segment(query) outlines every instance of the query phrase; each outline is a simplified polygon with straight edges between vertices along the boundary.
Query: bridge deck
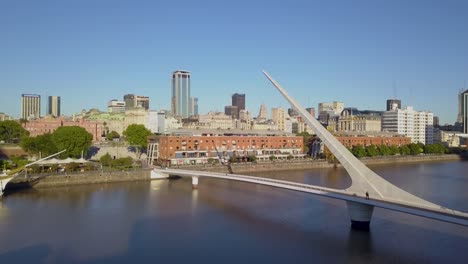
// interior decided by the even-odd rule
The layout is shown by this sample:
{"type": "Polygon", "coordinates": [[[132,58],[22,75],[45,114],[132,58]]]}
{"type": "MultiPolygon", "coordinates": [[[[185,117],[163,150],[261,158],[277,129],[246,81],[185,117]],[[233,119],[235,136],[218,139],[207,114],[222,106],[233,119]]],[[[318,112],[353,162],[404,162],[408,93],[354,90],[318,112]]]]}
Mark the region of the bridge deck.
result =
{"type": "Polygon", "coordinates": [[[167,175],[175,175],[183,177],[203,177],[223,179],[259,184],[291,190],[309,193],[341,200],[357,202],[391,210],[402,212],[461,225],[468,226],[468,214],[466,213],[442,207],[429,207],[417,204],[405,202],[398,200],[382,199],[377,197],[367,200],[364,194],[360,194],[348,191],[347,189],[342,190],[306,184],[281,180],[271,179],[244,175],[195,171],[172,169],[155,169],[156,173],[167,175]]]}

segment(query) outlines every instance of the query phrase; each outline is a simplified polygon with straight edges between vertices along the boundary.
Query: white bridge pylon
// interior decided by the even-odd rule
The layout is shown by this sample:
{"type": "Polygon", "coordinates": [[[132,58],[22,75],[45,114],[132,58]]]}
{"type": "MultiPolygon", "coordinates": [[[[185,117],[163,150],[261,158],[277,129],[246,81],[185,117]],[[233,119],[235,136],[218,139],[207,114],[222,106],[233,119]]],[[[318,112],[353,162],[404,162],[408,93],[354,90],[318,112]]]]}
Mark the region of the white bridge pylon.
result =
{"type": "Polygon", "coordinates": [[[264,71],[265,75],[303,118],[340,162],[351,177],[352,183],[350,187],[345,189],[336,189],[299,183],[244,175],[172,169],[153,169],[152,178],[167,178],[172,175],[192,178],[192,186],[196,189],[199,183],[199,178],[214,178],[252,183],[308,193],[346,201],[352,228],[368,229],[370,224],[374,207],[378,207],[401,212],[461,225],[468,226],[468,213],[457,211],[435,204],[413,195],[401,189],[387,181],[363,164],[327,130],[291,97],[287,94],[285,90],[264,71]],[[369,193],[370,199],[366,199],[366,192],[369,193]]]}
{"type": "Polygon", "coordinates": [[[383,200],[412,204],[430,208],[440,208],[441,206],[430,202],[409,193],[401,189],[387,181],[367,167],[359,160],[343,145],[326,129],[313,117],[290,96],[287,93],[283,88],[264,71],[263,72],[265,75],[278,90],[287,100],[313,130],[342,165],[348,173],[352,180],[352,185],[346,190],[352,193],[364,194],[368,192],[371,198],[376,197],[383,200]]]}

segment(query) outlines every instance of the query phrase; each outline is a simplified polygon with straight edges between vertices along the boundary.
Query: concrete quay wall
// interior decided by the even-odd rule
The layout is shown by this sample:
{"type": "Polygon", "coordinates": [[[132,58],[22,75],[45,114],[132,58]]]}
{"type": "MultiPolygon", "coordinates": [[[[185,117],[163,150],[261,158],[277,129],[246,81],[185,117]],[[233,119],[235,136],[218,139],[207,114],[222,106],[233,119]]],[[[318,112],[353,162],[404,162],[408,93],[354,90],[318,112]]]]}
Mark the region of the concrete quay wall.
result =
{"type": "MultiPolygon", "coordinates": [[[[95,171],[78,173],[49,175],[41,179],[34,187],[39,188],[77,185],[84,184],[105,183],[122,182],[151,180],[150,175],[150,169],[139,169],[141,170],[119,171],[109,171],[105,172],[95,171]]],[[[239,174],[247,174],[250,172],[285,171],[290,170],[316,169],[338,167],[342,165],[320,160],[301,160],[297,161],[279,161],[252,163],[242,163],[232,164],[233,172],[239,174]]],[[[385,157],[365,158],[360,160],[367,165],[380,165],[426,162],[453,161],[462,160],[459,155],[422,155],[420,156],[405,156],[385,157]]],[[[219,165],[200,165],[176,166],[172,168],[213,172],[217,172],[228,173],[227,166],[219,165]]]]}
{"type": "MultiPolygon", "coordinates": [[[[237,173],[259,172],[293,170],[329,168],[336,167],[341,167],[341,164],[337,163],[332,163],[321,160],[299,160],[297,161],[277,161],[253,163],[236,163],[231,165],[234,172],[237,173]]],[[[410,156],[401,156],[365,158],[361,159],[362,162],[367,165],[380,165],[427,162],[452,161],[463,160],[459,155],[451,155],[432,155],[410,156]]],[[[219,165],[190,165],[177,167],[175,168],[183,169],[204,171],[213,172],[227,172],[227,166],[219,165]]]]}
{"type": "Polygon", "coordinates": [[[150,180],[150,170],[148,169],[141,170],[121,171],[98,172],[100,171],[89,171],[80,173],[62,174],[49,175],[41,179],[34,187],[35,188],[57,187],[62,186],[67,186],[84,184],[107,183],[122,182],[139,181],[150,180]]]}
{"type": "Polygon", "coordinates": [[[459,161],[464,159],[460,155],[454,154],[446,154],[442,155],[429,155],[407,156],[388,156],[384,157],[364,158],[360,159],[364,164],[368,165],[381,164],[404,163],[414,163],[427,162],[450,161],[459,161]]]}

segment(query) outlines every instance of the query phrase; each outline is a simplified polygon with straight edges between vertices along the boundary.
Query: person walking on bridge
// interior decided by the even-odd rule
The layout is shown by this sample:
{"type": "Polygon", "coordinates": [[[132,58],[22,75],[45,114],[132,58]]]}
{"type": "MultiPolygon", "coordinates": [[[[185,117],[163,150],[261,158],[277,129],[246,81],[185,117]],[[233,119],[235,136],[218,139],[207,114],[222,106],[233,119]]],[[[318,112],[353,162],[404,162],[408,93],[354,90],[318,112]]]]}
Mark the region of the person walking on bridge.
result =
{"type": "Polygon", "coordinates": [[[366,200],[369,200],[369,194],[366,190],[366,194],[365,192],[366,196],[366,200]]]}

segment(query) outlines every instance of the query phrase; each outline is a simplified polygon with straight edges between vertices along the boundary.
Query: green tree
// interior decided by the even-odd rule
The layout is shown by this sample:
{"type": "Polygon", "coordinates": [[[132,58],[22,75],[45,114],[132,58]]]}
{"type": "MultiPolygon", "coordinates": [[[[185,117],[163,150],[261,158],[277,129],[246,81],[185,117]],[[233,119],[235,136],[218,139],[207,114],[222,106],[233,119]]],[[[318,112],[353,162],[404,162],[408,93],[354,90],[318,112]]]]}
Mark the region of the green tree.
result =
{"type": "Polygon", "coordinates": [[[21,124],[15,121],[11,120],[6,120],[4,121],[0,121],[0,140],[2,140],[6,142],[7,143],[14,143],[18,142],[23,138],[29,135],[29,132],[22,127],[21,124]]]}
{"type": "Polygon", "coordinates": [[[0,172],[5,171],[8,164],[8,162],[3,160],[0,160],[0,172]]]}
{"type": "Polygon", "coordinates": [[[312,137],[309,133],[304,131],[305,132],[297,133],[296,136],[302,136],[303,138],[303,153],[308,153],[309,151],[309,144],[312,137]]]}
{"type": "Polygon", "coordinates": [[[133,124],[127,127],[127,128],[123,133],[130,145],[134,146],[136,148],[137,152],[138,158],[140,158],[142,150],[146,149],[147,143],[147,138],[150,134],[151,136],[151,131],[150,131],[143,126],[145,125],[133,124]]]}
{"type": "Polygon", "coordinates": [[[435,153],[435,148],[433,144],[428,144],[424,146],[424,153],[427,154],[431,154],[435,153]]]}
{"type": "Polygon", "coordinates": [[[257,157],[255,155],[252,155],[248,156],[248,161],[251,162],[256,162],[257,161],[257,157]]]}
{"type": "Polygon", "coordinates": [[[128,168],[132,167],[133,163],[133,159],[130,157],[123,157],[113,161],[115,166],[122,169],[123,168],[128,168]]]}
{"type": "Polygon", "coordinates": [[[403,155],[409,155],[411,152],[409,147],[407,146],[409,145],[405,145],[401,146],[400,150],[400,154],[403,155]]]}
{"type": "Polygon", "coordinates": [[[47,133],[47,134],[40,135],[35,137],[27,137],[22,140],[20,144],[21,147],[27,152],[31,154],[35,154],[36,155],[40,153],[42,157],[48,156],[55,153],[59,151],[53,140],[52,134],[47,133]]]}
{"type": "Polygon", "coordinates": [[[111,166],[112,164],[113,159],[112,158],[110,154],[108,153],[104,154],[106,155],[101,156],[100,161],[103,166],[111,166]]]}
{"type": "Polygon", "coordinates": [[[229,160],[230,163],[238,163],[240,161],[239,156],[236,156],[234,155],[230,157],[229,160]]]}
{"type": "Polygon", "coordinates": [[[389,148],[389,155],[393,155],[400,154],[400,150],[398,146],[394,145],[391,145],[389,148]]]}
{"type": "Polygon", "coordinates": [[[90,133],[87,132],[84,128],[76,126],[66,126],[64,127],[60,127],[52,134],[52,138],[59,151],[64,149],[68,150],[60,155],[63,157],[77,157],[81,156],[82,152],[86,153],[91,145],[93,137],[90,133]]]}
{"type": "Polygon", "coordinates": [[[424,146],[424,153],[429,154],[443,154],[447,151],[445,146],[439,143],[435,143],[437,144],[429,144],[424,146]]]}
{"type": "Polygon", "coordinates": [[[110,131],[112,132],[107,133],[106,137],[108,140],[112,140],[116,138],[120,138],[120,134],[119,133],[115,131],[110,131]]]}
{"type": "Polygon", "coordinates": [[[418,155],[422,153],[424,149],[424,145],[421,146],[420,144],[411,143],[409,146],[411,156],[412,155],[418,155]]]}
{"type": "Polygon", "coordinates": [[[11,158],[10,156],[10,161],[11,161],[13,166],[19,168],[24,166],[28,164],[29,163],[27,159],[25,157],[21,156],[12,156],[11,158]]]}
{"type": "Polygon", "coordinates": [[[353,146],[352,151],[353,155],[357,157],[357,158],[361,158],[367,155],[366,151],[363,146],[359,145],[355,145],[357,146],[353,146]]]}
{"type": "Polygon", "coordinates": [[[368,146],[366,150],[368,156],[373,157],[377,156],[379,155],[379,151],[378,151],[376,146],[373,144],[369,146],[368,146]]]}
{"type": "Polygon", "coordinates": [[[449,149],[447,147],[440,143],[435,144],[436,146],[436,153],[443,154],[447,154],[449,153],[449,149]]]}
{"type": "Polygon", "coordinates": [[[385,156],[392,155],[391,152],[390,148],[386,145],[382,144],[383,145],[380,145],[378,150],[379,150],[380,155],[385,156]]]}

